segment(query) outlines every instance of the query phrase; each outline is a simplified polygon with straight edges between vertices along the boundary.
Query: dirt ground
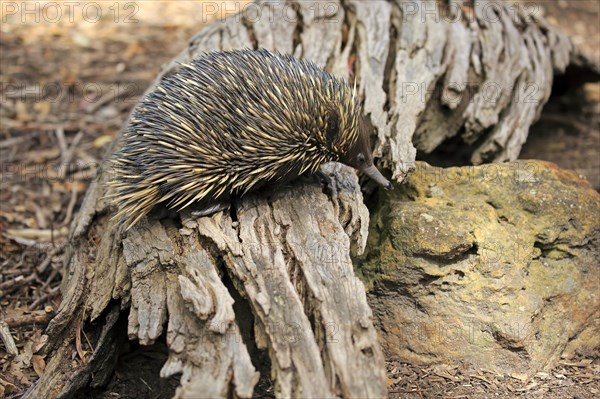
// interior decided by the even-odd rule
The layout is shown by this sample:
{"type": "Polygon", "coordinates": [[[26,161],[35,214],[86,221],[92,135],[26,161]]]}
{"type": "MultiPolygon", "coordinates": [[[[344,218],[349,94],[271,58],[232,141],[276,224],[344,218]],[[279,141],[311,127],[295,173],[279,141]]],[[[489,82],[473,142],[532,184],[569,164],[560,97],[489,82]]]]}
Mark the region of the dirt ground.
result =
{"type": "MultiPolygon", "coordinates": [[[[589,180],[596,189],[600,191],[600,83],[589,83],[577,89],[569,89],[568,85],[572,76],[566,77],[557,77],[556,91],[546,106],[538,122],[531,128],[529,137],[520,154],[521,159],[542,159],[556,163],[564,168],[574,170],[589,180]]],[[[600,1],[544,1],[533,9],[546,14],[550,22],[558,26],[571,37],[573,43],[580,47],[596,64],[600,64],[600,1]]]]}
{"type": "MultiPolygon", "coordinates": [[[[62,11],[60,19],[49,9],[40,8],[38,15],[20,13],[21,2],[2,2],[0,32],[0,166],[0,328],[7,327],[16,344],[18,355],[12,355],[0,341],[0,397],[17,398],[44,372],[45,358],[35,353],[44,344],[43,330],[60,303],[61,262],[69,224],[77,210],[109,144],[114,141],[128,114],[164,63],[176,55],[203,23],[208,22],[206,5],[203,1],[115,3],[99,1],[101,18],[95,8],[84,11],[83,5],[62,11]]],[[[388,363],[388,382],[391,398],[596,398],[600,392],[600,352],[573,360],[564,360],[554,369],[529,378],[521,375],[500,375],[484,370],[474,370],[465,365],[431,366],[413,365],[390,359],[388,363]]],[[[564,167],[576,169],[600,188],[600,130],[600,87],[597,83],[553,97],[540,121],[532,130],[531,140],[523,150],[523,157],[551,160],[564,167]]],[[[81,392],[80,398],[170,398],[178,384],[176,379],[162,380],[156,376],[167,356],[164,342],[143,348],[133,342],[124,342],[112,381],[106,388],[81,392]]],[[[549,13],[550,21],[562,26],[596,61],[600,62],[600,2],[593,0],[542,4],[541,10],[549,13]]],[[[257,397],[274,397],[266,376],[257,389],[257,397]]],[[[239,7],[235,3],[225,8],[230,12],[239,7]]],[[[48,2],[32,2],[42,8],[48,2]]]]}

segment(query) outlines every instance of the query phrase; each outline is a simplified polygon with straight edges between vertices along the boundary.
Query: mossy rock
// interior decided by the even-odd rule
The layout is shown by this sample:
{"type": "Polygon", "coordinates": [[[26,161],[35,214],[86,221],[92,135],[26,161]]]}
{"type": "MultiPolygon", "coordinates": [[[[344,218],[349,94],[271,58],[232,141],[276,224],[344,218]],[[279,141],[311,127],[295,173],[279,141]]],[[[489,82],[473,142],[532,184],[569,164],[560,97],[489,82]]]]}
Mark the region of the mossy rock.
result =
{"type": "Polygon", "coordinates": [[[401,188],[383,196],[371,222],[368,251],[359,268],[370,288],[370,300],[387,356],[409,361],[427,363],[460,361],[501,372],[530,373],[551,367],[561,358],[597,349],[600,345],[600,262],[598,258],[600,239],[600,196],[585,180],[550,163],[538,161],[521,161],[511,163],[444,169],[417,162],[415,171],[401,188]]]}

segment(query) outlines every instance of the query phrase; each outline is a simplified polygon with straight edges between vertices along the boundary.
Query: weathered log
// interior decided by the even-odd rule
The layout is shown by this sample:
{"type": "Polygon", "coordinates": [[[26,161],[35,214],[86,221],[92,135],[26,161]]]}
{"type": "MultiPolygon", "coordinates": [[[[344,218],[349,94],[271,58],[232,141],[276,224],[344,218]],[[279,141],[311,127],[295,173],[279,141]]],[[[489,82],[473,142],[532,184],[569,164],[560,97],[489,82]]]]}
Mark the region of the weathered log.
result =
{"type": "MultiPolygon", "coordinates": [[[[115,327],[120,312],[128,312],[128,337],[148,345],[164,334],[171,354],[160,375],[182,374],[178,397],[251,397],[258,376],[244,340],[231,295],[221,278],[225,272],[252,309],[256,346],[268,349],[277,397],[385,397],[384,361],[362,284],[353,273],[351,255],[363,252],[370,220],[354,170],[333,164],[328,168],[335,186],[330,196],[323,193],[317,183],[296,182],[270,195],[250,195],[227,211],[209,217],[195,218],[185,211],[175,218],[155,213],[127,232],[118,221],[110,221],[115,207],[105,199],[111,171],[106,163],[96,181],[90,186],[81,209],[72,226],[67,247],[62,305],[47,330],[49,361],[44,375],[27,394],[28,398],[68,396],[81,387],[105,384],[120,337],[115,327]],[[92,356],[71,362],[76,341],[92,356]],[[83,330],[92,346],[80,338],[83,330]]],[[[512,12],[503,3],[457,2],[441,7],[437,2],[373,1],[257,2],[241,14],[206,26],[191,41],[188,48],[162,71],[161,76],[174,72],[178,64],[209,50],[266,47],[309,59],[340,76],[355,75],[366,114],[373,128],[375,153],[381,165],[390,169],[395,180],[402,181],[415,160],[416,148],[429,152],[459,133],[467,143],[474,143],[473,162],[514,159],[551,89],[553,72],[564,70],[572,52],[571,42],[539,18],[512,12]],[[491,104],[485,92],[492,82],[502,90],[491,104]],[[534,84],[533,102],[525,104],[516,101],[534,84]]]]}

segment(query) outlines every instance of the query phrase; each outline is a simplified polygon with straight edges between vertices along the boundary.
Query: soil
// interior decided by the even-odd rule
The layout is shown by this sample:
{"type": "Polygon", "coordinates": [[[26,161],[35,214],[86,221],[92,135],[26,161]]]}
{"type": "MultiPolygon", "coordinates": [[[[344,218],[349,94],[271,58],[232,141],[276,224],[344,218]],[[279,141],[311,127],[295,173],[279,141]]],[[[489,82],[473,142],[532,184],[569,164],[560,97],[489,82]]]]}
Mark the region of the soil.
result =
{"type": "MultiPolygon", "coordinates": [[[[600,190],[600,86],[598,82],[585,84],[581,87],[573,88],[573,80],[577,79],[577,72],[565,74],[556,78],[551,98],[545,107],[538,122],[532,126],[528,139],[521,151],[520,159],[542,159],[556,163],[563,168],[575,170],[592,184],[596,190],[600,190]]],[[[584,0],[574,1],[559,0],[538,2],[524,1],[520,2],[535,12],[546,16],[549,22],[557,26],[571,38],[572,42],[580,48],[582,52],[600,66],[600,2],[584,0]]]]}
{"type": "MultiPolygon", "coordinates": [[[[59,305],[62,259],[68,226],[77,210],[109,144],[114,141],[129,112],[160,70],[161,65],[174,57],[203,23],[202,2],[139,2],[129,9],[122,3],[100,3],[104,17],[93,21],[75,6],[73,15],[65,14],[57,20],[45,13],[37,22],[33,16],[9,15],[7,7],[2,7],[0,31],[0,96],[0,152],[1,162],[0,213],[0,319],[9,329],[20,354],[10,355],[4,343],[0,343],[0,397],[17,398],[43,373],[46,359],[36,353],[44,341],[43,330],[59,305]]],[[[560,363],[555,369],[536,374],[533,378],[495,374],[485,370],[474,370],[465,365],[414,365],[388,359],[388,381],[391,398],[596,398],[600,392],[600,354],[596,353],[560,363]]],[[[600,86],[596,83],[555,95],[538,123],[532,130],[531,139],[523,150],[522,157],[548,159],[568,168],[575,168],[600,189],[599,158],[600,86]]],[[[107,386],[83,391],[77,395],[81,398],[170,398],[177,388],[177,378],[162,380],[157,376],[166,358],[164,341],[145,348],[127,340],[123,345],[112,379],[107,386]]],[[[574,40],[600,61],[599,5],[597,1],[558,2],[554,4],[542,3],[550,19],[575,36],[574,40]]],[[[256,390],[256,397],[275,397],[266,371],[256,390]]],[[[76,352],[72,361],[80,361],[76,352]]]]}

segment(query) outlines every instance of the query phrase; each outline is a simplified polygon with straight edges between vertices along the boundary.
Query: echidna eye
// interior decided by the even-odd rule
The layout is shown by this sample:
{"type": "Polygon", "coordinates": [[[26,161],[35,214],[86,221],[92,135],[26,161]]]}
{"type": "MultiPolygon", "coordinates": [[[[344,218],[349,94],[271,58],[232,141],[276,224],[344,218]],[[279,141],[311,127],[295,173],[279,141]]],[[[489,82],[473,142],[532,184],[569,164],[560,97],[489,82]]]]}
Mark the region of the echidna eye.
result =
{"type": "Polygon", "coordinates": [[[364,154],[360,153],[359,153],[357,157],[357,160],[359,164],[364,164],[366,160],[364,154]]]}

